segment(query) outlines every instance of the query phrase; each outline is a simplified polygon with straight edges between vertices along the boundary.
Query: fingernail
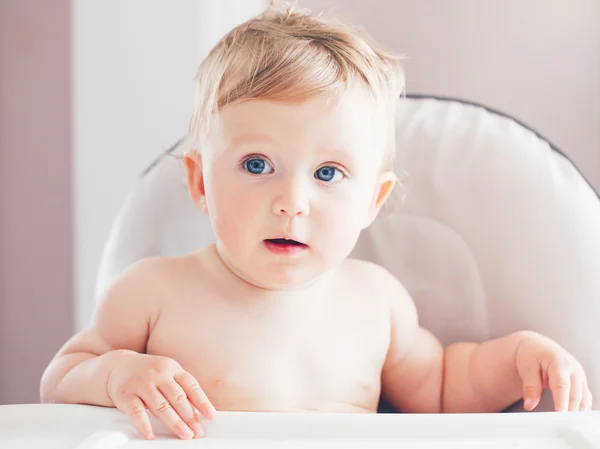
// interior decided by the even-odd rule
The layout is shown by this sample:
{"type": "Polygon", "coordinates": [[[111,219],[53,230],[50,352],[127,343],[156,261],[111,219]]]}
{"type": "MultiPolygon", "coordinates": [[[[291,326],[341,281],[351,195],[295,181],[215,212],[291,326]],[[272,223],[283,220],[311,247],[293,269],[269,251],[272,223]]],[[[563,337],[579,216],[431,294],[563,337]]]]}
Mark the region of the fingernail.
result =
{"type": "Polygon", "coordinates": [[[204,408],[204,413],[200,415],[203,419],[204,418],[211,420],[215,418],[216,416],[216,408],[215,410],[214,406],[208,406],[204,408]]]}
{"type": "Polygon", "coordinates": [[[526,410],[532,409],[531,408],[533,404],[533,401],[529,398],[524,401],[524,406],[526,410]]]}
{"type": "Polygon", "coordinates": [[[145,434],[144,438],[147,440],[149,440],[154,439],[154,435],[153,432],[149,432],[145,434]]]}
{"type": "Polygon", "coordinates": [[[193,423],[191,426],[192,429],[195,435],[195,437],[200,438],[204,436],[204,430],[202,426],[198,423],[193,423]]]}

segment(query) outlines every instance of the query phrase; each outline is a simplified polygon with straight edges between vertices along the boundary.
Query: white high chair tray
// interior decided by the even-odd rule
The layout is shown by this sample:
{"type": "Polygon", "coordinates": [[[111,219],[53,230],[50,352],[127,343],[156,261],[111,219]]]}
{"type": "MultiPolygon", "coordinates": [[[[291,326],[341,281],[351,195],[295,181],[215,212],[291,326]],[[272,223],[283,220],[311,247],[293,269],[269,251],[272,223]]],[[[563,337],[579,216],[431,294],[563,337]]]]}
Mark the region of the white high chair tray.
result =
{"type": "Polygon", "coordinates": [[[205,423],[206,435],[203,439],[183,441],[174,438],[160,422],[152,419],[157,439],[150,441],[140,439],[125,415],[115,409],[74,405],[11,405],[0,407],[0,449],[67,449],[193,448],[214,449],[268,449],[272,448],[295,449],[381,449],[385,448],[438,449],[491,449],[500,448],[589,449],[600,448],[600,412],[560,413],[547,413],[424,415],[382,414],[320,414],[219,412],[217,420],[205,423]]]}

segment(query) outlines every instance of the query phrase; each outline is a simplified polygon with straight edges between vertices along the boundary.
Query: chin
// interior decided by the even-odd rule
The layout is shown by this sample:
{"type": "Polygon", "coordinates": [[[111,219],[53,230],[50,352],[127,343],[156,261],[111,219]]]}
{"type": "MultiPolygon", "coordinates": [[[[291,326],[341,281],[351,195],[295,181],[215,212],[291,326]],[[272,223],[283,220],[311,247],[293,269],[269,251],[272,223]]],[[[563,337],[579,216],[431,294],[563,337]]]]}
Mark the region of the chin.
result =
{"type": "Polygon", "coordinates": [[[219,253],[226,267],[236,276],[247,283],[261,289],[270,290],[294,290],[306,287],[318,280],[322,273],[314,267],[307,269],[305,261],[293,260],[285,260],[274,263],[271,260],[266,262],[257,257],[224,257],[219,253]]]}

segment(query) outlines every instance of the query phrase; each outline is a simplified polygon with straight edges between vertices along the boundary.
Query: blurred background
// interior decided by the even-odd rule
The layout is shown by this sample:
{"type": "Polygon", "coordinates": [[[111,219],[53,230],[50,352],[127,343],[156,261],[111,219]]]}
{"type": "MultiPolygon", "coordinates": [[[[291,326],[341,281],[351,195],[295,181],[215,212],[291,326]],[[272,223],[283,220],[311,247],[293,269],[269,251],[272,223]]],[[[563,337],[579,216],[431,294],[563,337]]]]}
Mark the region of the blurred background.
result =
{"type": "MultiPolygon", "coordinates": [[[[0,404],[39,402],[39,378],[55,352],[74,333],[88,324],[94,304],[95,278],[102,249],[115,216],[137,176],[158,155],[185,134],[192,105],[192,78],[200,61],[226,30],[263,10],[268,0],[0,0],[0,404]]],[[[299,5],[359,23],[377,40],[394,51],[406,55],[407,92],[456,97],[485,104],[522,120],[556,145],[571,158],[595,188],[600,192],[600,0],[300,0],[299,5]]]]}

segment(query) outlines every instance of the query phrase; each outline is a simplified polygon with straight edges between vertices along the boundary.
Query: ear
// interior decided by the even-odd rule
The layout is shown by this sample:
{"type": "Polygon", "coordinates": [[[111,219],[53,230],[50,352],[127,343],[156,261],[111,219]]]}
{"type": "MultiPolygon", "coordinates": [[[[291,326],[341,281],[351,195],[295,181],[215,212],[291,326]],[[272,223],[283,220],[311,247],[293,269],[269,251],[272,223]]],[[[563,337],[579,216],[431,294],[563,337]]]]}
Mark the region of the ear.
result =
{"type": "Polygon", "coordinates": [[[393,171],[388,171],[381,173],[377,180],[375,192],[369,211],[368,219],[365,228],[371,225],[378,215],[380,211],[392,192],[397,181],[397,177],[393,171]]]}
{"type": "Polygon", "coordinates": [[[206,200],[203,173],[203,168],[202,159],[200,155],[197,151],[193,150],[184,156],[184,160],[186,171],[186,178],[188,190],[192,202],[204,212],[208,214],[208,209],[206,200]]]}

